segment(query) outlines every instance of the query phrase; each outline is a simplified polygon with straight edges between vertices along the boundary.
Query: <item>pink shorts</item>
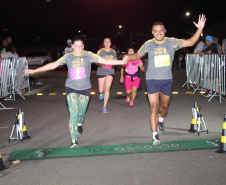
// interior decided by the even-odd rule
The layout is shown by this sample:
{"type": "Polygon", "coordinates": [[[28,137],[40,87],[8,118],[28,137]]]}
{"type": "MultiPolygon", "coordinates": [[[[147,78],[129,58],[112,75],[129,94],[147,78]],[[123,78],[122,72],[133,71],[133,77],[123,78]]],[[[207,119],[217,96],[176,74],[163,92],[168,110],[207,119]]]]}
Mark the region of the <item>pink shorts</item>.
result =
{"type": "Polygon", "coordinates": [[[133,83],[131,80],[131,76],[125,76],[124,84],[125,86],[125,90],[128,91],[129,91],[133,88],[131,87],[135,87],[139,88],[140,80],[140,78],[139,77],[135,77],[132,79],[134,79],[133,83]]]}

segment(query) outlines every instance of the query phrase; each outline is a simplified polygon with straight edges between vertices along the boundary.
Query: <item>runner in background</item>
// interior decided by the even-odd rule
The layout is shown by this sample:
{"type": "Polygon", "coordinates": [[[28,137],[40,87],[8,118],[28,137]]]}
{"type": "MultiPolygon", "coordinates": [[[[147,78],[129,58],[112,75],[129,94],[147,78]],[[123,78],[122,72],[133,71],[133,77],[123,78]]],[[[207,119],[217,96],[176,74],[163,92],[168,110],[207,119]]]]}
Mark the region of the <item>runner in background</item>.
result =
{"type": "Polygon", "coordinates": [[[152,33],[154,38],[145,42],[142,46],[137,53],[125,55],[125,56],[129,56],[129,60],[137,60],[148,53],[148,66],[146,72],[146,84],[150,106],[150,121],[151,127],[153,134],[153,145],[160,145],[159,136],[157,132],[162,133],[164,130],[164,119],[168,111],[168,108],[172,91],[172,85],[173,81],[172,76],[172,65],[175,51],[180,48],[193,46],[199,38],[203,30],[205,23],[206,19],[204,15],[200,15],[197,23],[193,22],[197,29],[196,33],[189,39],[185,40],[180,40],[175,38],[171,38],[165,37],[166,31],[164,24],[161,22],[155,22],[152,27],[152,33]],[[158,126],[158,132],[157,131],[158,126]]]}
{"type": "MultiPolygon", "coordinates": [[[[107,65],[98,65],[98,68],[96,73],[98,81],[99,91],[99,100],[104,100],[104,102],[102,112],[104,113],[108,113],[107,109],[106,108],[109,98],[110,94],[110,90],[111,86],[115,73],[115,71],[111,64],[107,65]]],[[[104,58],[111,59],[117,59],[115,50],[111,49],[111,39],[109,38],[105,38],[103,43],[104,47],[99,50],[97,54],[100,56],[104,58]]]]}
{"type": "Polygon", "coordinates": [[[74,48],[73,50],[72,44],[72,40],[70,39],[68,39],[67,42],[67,47],[65,49],[63,54],[65,55],[66,54],[73,52],[74,48]]]}
{"type": "Polygon", "coordinates": [[[58,67],[58,66],[66,64],[68,68],[68,72],[69,76],[66,80],[66,94],[69,111],[70,112],[69,129],[71,136],[72,141],[71,148],[78,148],[78,144],[77,142],[78,138],[78,134],[82,134],[83,132],[82,124],[84,120],[87,107],[90,97],[91,86],[90,79],[91,67],[91,63],[95,63],[115,65],[123,65],[128,61],[128,57],[120,61],[113,59],[107,59],[100,56],[91,52],[84,50],[84,43],[81,37],[76,37],[73,41],[72,47],[74,48],[74,52],[65,55],[56,61],[36,69],[29,69],[24,72],[32,74],[45,71],[52,70],[58,67]]]}
{"type": "MultiPolygon", "coordinates": [[[[141,79],[140,77],[140,73],[138,69],[138,66],[142,72],[143,70],[144,72],[144,67],[142,62],[140,59],[135,61],[130,61],[121,68],[121,72],[120,83],[124,83],[127,97],[126,98],[126,103],[128,103],[132,109],[134,106],[134,101],[136,97],[137,93],[137,90],[139,87],[141,79]],[[124,74],[125,71],[125,76],[124,74]]],[[[132,54],[134,53],[134,49],[133,48],[129,48],[128,50],[128,54],[132,54]]]]}

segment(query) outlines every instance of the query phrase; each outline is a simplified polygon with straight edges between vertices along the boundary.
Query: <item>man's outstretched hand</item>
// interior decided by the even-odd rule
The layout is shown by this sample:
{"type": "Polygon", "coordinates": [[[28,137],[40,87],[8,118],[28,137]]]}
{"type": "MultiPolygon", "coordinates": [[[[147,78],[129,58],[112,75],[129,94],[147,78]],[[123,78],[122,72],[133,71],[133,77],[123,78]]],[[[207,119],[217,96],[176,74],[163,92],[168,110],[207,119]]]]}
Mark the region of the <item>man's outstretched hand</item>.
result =
{"type": "Polygon", "coordinates": [[[200,15],[199,14],[199,18],[198,23],[193,22],[196,27],[202,29],[203,29],[205,25],[206,19],[204,14],[200,15]]]}

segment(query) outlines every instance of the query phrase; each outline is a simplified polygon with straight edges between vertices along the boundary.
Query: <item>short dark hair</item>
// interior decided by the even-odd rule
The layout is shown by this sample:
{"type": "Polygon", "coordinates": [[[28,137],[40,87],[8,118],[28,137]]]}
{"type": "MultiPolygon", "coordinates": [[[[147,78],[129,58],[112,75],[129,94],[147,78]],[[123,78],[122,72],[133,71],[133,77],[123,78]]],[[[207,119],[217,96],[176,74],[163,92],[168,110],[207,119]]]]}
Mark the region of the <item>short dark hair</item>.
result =
{"type": "Polygon", "coordinates": [[[73,45],[75,41],[79,41],[83,42],[84,45],[84,41],[82,37],[81,36],[77,36],[75,37],[74,37],[73,41],[73,45]]]}
{"type": "Polygon", "coordinates": [[[127,53],[129,49],[133,49],[135,51],[133,47],[128,47],[127,51],[127,53]]]}
{"type": "Polygon", "coordinates": [[[157,21],[153,23],[152,28],[153,31],[153,27],[156,25],[161,25],[165,27],[163,22],[159,21],[157,21]]]}

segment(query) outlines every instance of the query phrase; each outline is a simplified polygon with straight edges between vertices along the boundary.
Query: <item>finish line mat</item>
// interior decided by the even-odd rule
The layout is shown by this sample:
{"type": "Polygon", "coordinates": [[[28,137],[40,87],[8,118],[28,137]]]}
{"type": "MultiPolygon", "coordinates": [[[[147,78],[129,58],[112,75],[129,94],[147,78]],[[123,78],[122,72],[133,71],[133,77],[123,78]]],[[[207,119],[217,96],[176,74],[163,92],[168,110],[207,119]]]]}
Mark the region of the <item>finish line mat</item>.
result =
{"type": "Polygon", "coordinates": [[[194,140],[178,141],[162,142],[159,146],[154,146],[150,143],[135,143],[129,144],[111,145],[89,146],[79,146],[78,149],[71,149],[70,147],[48,148],[37,149],[21,150],[15,150],[12,155],[10,159],[12,161],[19,159],[19,160],[40,159],[66,157],[90,156],[107,155],[119,154],[140,153],[156,152],[169,151],[191,150],[200,149],[205,149],[218,148],[220,145],[220,139],[207,139],[203,140],[194,140]]]}

